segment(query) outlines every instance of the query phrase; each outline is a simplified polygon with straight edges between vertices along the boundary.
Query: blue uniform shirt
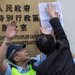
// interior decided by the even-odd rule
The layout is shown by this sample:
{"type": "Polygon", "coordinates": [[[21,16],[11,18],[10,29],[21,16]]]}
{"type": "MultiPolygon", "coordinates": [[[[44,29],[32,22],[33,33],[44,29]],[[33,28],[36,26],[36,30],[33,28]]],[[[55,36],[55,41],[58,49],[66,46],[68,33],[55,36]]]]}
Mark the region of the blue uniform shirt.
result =
{"type": "MultiPolygon", "coordinates": [[[[44,60],[45,60],[46,57],[43,53],[41,57],[39,56],[41,55],[37,55],[36,57],[33,58],[36,60],[36,63],[33,65],[37,66],[44,60]]],[[[29,65],[27,68],[27,70],[26,70],[19,66],[15,65],[17,69],[20,73],[24,73],[29,71],[29,65]]],[[[5,73],[5,75],[13,75],[11,74],[12,72],[11,73],[12,70],[9,64],[7,64],[7,69],[5,73]]]]}

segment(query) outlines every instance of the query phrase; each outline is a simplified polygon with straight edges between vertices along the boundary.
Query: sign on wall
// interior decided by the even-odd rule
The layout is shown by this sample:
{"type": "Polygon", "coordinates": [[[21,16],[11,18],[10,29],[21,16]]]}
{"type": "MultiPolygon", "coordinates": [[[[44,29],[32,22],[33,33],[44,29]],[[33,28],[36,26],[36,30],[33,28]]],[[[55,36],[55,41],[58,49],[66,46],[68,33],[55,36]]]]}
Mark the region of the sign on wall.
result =
{"type": "Polygon", "coordinates": [[[15,20],[17,22],[18,30],[17,36],[12,40],[13,43],[20,44],[26,43],[27,44],[27,48],[29,51],[31,55],[35,55],[37,53],[35,45],[35,38],[39,36],[40,35],[40,31],[39,26],[40,28],[40,24],[39,20],[40,22],[38,8],[38,3],[43,2],[47,2],[54,1],[56,0],[0,0],[0,45],[3,41],[5,36],[4,37],[5,30],[6,32],[7,23],[11,21],[11,20],[15,20]]]}

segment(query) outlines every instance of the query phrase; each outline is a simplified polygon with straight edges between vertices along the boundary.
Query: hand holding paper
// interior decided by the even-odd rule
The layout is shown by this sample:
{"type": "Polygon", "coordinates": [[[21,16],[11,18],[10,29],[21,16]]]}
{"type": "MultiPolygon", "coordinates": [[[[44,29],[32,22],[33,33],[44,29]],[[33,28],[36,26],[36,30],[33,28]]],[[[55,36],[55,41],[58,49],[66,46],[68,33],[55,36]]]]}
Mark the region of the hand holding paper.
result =
{"type": "Polygon", "coordinates": [[[52,34],[52,29],[44,27],[40,27],[41,32],[44,34],[52,34]]]}
{"type": "Polygon", "coordinates": [[[55,13],[56,13],[56,12],[53,5],[51,4],[49,5],[48,3],[47,8],[47,10],[48,14],[52,17],[50,18],[57,17],[55,13]]]}
{"type": "Polygon", "coordinates": [[[60,21],[63,27],[63,18],[62,14],[61,3],[59,2],[48,2],[50,3],[44,2],[46,3],[41,3],[37,4],[39,5],[39,12],[41,24],[41,26],[47,28],[51,30],[52,28],[49,22],[50,19],[54,17],[59,17],[60,21]]]}
{"type": "Polygon", "coordinates": [[[47,6],[47,10],[48,14],[52,17],[51,18],[57,17],[60,18],[59,16],[59,12],[56,11],[54,6],[52,4],[48,4],[47,6]]]}

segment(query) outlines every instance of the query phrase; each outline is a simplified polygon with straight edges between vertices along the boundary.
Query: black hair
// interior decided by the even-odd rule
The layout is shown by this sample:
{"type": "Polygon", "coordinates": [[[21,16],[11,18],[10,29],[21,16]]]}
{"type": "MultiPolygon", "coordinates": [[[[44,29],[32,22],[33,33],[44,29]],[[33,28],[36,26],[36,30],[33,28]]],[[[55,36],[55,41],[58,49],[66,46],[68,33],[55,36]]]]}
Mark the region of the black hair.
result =
{"type": "Polygon", "coordinates": [[[55,44],[54,36],[49,34],[42,34],[44,35],[40,35],[36,40],[36,45],[38,49],[42,52],[47,55],[53,52],[53,51],[55,44]]]}

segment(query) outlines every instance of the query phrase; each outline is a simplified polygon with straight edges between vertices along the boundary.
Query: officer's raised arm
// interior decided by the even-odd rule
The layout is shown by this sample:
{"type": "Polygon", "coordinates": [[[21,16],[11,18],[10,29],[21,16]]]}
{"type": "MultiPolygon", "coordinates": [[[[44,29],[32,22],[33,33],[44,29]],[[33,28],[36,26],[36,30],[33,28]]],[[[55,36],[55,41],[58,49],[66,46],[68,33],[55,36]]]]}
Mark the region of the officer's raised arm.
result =
{"type": "Polygon", "coordinates": [[[5,35],[7,37],[5,37],[3,42],[0,48],[0,72],[2,72],[4,74],[7,68],[7,66],[4,62],[4,61],[6,57],[7,49],[11,41],[15,36],[17,32],[16,22],[15,21],[11,21],[7,26],[6,32],[5,35]]]}

